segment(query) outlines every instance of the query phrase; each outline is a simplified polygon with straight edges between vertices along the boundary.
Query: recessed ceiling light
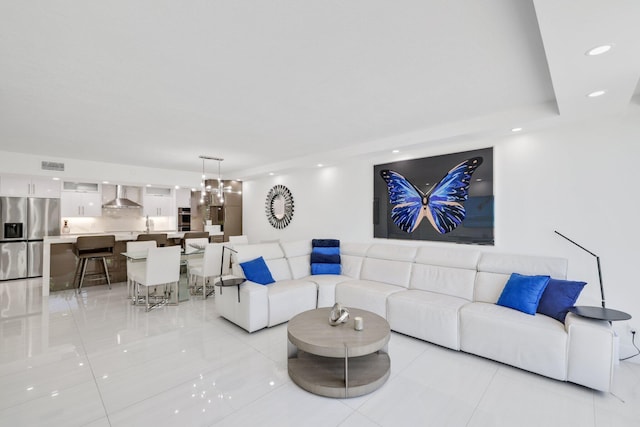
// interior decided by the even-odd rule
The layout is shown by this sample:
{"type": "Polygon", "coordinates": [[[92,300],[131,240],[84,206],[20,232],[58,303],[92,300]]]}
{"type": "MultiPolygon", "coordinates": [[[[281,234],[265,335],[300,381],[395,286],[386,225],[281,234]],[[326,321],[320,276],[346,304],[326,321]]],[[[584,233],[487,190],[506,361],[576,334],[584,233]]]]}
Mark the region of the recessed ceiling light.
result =
{"type": "Polygon", "coordinates": [[[274,172],[270,172],[269,175],[269,176],[273,176],[276,174],[274,172]]]}
{"type": "Polygon", "coordinates": [[[400,152],[400,150],[396,149],[395,149],[391,151],[393,152],[391,153],[396,154],[400,152]]]}
{"type": "Polygon", "coordinates": [[[109,184],[109,181],[102,181],[103,184],[109,184]]]}
{"type": "Polygon", "coordinates": [[[587,95],[588,97],[593,98],[601,96],[605,94],[607,92],[604,90],[600,90],[592,92],[587,95]]]}
{"type": "Polygon", "coordinates": [[[318,163],[317,166],[318,167],[320,168],[324,166],[322,163],[318,163]]]}
{"type": "Polygon", "coordinates": [[[519,132],[523,130],[523,128],[521,127],[515,127],[510,130],[513,132],[519,132]]]}
{"type": "Polygon", "coordinates": [[[595,56],[603,54],[607,52],[612,49],[613,45],[611,44],[603,44],[605,45],[600,45],[592,48],[585,52],[585,55],[590,56],[595,56]]]}
{"type": "Polygon", "coordinates": [[[146,187],[151,187],[151,184],[146,184],[146,187]]]}
{"type": "Polygon", "coordinates": [[[61,179],[58,177],[53,177],[52,180],[57,181],[61,179]]]}

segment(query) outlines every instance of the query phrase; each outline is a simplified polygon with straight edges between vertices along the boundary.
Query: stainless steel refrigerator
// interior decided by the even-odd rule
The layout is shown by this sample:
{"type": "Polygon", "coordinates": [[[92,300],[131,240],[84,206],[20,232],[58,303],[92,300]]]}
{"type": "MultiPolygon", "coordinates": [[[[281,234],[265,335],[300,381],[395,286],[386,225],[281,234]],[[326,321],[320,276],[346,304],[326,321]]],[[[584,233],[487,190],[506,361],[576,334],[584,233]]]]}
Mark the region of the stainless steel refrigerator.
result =
{"type": "Polygon", "coordinates": [[[48,235],[60,235],[60,203],[58,199],[11,197],[0,197],[0,280],[6,280],[30,277],[37,277],[42,275],[43,238],[48,235]]]}

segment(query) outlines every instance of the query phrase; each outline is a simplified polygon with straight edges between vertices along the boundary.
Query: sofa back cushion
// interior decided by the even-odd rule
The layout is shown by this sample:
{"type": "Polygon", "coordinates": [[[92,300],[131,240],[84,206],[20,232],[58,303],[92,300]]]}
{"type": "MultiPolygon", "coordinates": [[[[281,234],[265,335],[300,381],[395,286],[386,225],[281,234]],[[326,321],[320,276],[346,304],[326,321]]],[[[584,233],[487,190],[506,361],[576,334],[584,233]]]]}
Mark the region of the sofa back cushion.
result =
{"type": "Polygon", "coordinates": [[[287,258],[289,265],[291,273],[293,279],[299,279],[311,275],[310,262],[310,255],[306,255],[298,256],[287,258]]]}
{"type": "Polygon", "coordinates": [[[474,301],[493,303],[497,302],[512,272],[527,275],[547,275],[559,279],[565,279],[567,272],[567,260],[562,258],[490,253],[483,253],[479,260],[474,289],[474,301]]]}
{"type": "Polygon", "coordinates": [[[437,266],[436,265],[418,264],[413,264],[409,288],[419,290],[435,292],[442,294],[463,298],[470,301],[473,299],[476,271],[468,269],[437,266]]]}
{"type": "Polygon", "coordinates": [[[275,259],[266,260],[267,267],[268,266],[274,280],[277,281],[284,280],[288,280],[293,279],[289,264],[285,258],[278,258],[275,259]]]}
{"type": "Polygon", "coordinates": [[[292,279],[298,279],[309,276],[311,274],[310,267],[310,254],[312,249],[311,240],[297,240],[299,241],[285,242],[280,242],[284,255],[287,259],[292,279]]]}
{"type": "Polygon", "coordinates": [[[417,247],[409,246],[386,244],[372,244],[366,252],[366,257],[371,258],[387,260],[405,261],[410,263],[414,261],[417,251],[417,247]]]}
{"type": "Polygon", "coordinates": [[[254,259],[262,256],[266,260],[281,258],[284,258],[284,253],[279,243],[274,242],[272,243],[266,243],[242,245],[238,245],[233,248],[237,251],[234,256],[239,263],[254,259]]]}
{"type": "Polygon", "coordinates": [[[263,257],[273,277],[276,281],[281,280],[291,279],[291,273],[287,261],[284,257],[284,253],[279,243],[268,243],[241,245],[237,245],[233,248],[238,252],[232,254],[232,271],[234,275],[244,277],[243,271],[239,264],[248,261],[263,257]]]}
{"type": "Polygon", "coordinates": [[[285,242],[280,242],[285,257],[290,258],[308,255],[310,254],[312,249],[311,240],[297,240],[299,241],[285,242]]]}
{"type": "Polygon", "coordinates": [[[369,249],[363,261],[360,279],[382,282],[408,288],[410,280],[412,263],[416,253],[417,248],[408,246],[379,244],[373,244],[369,249]]]}
{"type": "Polygon", "coordinates": [[[355,279],[359,279],[361,273],[363,261],[370,244],[361,243],[341,242],[341,263],[342,275],[344,275],[355,279]]]}
{"type": "Polygon", "coordinates": [[[415,258],[409,289],[430,291],[461,298],[472,300],[477,264],[481,253],[474,250],[465,250],[457,248],[423,246],[418,248],[415,258]]]}
{"type": "Polygon", "coordinates": [[[426,264],[436,266],[448,267],[472,270],[476,271],[481,252],[474,250],[444,247],[422,246],[418,248],[415,258],[415,262],[419,264],[426,264]]]}

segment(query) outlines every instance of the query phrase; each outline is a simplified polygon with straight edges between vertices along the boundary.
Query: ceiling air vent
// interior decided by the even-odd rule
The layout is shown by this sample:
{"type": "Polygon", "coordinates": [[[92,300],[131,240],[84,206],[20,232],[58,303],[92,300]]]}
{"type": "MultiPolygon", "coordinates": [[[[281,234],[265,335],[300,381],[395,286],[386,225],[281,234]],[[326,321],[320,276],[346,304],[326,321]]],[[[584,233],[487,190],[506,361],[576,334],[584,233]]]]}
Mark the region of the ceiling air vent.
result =
{"type": "Polygon", "coordinates": [[[56,162],[41,161],[41,169],[43,170],[58,171],[64,171],[64,163],[56,162]]]}

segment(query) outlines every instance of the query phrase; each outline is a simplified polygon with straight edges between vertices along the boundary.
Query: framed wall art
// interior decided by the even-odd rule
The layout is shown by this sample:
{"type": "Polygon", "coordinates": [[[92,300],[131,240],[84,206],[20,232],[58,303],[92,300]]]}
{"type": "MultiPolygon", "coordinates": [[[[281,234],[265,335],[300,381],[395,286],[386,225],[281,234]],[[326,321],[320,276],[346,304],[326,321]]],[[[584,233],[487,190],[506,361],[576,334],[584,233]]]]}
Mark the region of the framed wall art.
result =
{"type": "Polygon", "coordinates": [[[374,195],[373,208],[373,220],[374,238],[440,241],[469,244],[494,245],[493,147],[483,149],[376,165],[373,172],[374,195]]]}

